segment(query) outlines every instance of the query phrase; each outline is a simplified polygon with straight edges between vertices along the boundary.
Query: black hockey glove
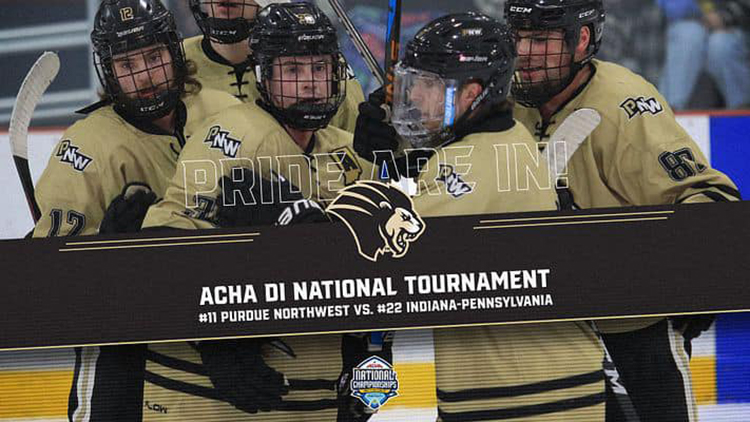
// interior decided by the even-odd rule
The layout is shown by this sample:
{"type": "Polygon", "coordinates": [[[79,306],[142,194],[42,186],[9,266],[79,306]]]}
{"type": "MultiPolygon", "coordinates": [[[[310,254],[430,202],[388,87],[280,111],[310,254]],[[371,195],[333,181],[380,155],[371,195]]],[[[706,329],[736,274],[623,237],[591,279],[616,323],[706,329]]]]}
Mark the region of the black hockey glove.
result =
{"type": "Polygon", "coordinates": [[[106,211],[99,228],[99,233],[103,234],[122,233],[134,233],[139,231],[146,215],[148,209],[157,199],[156,195],[151,189],[149,185],[142,183],[135,182],[127,184],[123,189],[122,193],[113,199],[106,211]]]}
{"type": "Polygon", "coordinates": [[[265,179],[250,169],[242,168],[242,180],[236,181],[226,175],[220,180],[224,191],[217,199],[217,205],[216,224],[221,227],[237,227],[267,225],[278,225],[283,226],[292,224],[322,222],[330,221],[321,206],[314,201],[306,199],[299,193],[299,189],[281,177],[276,177],[272,180],[265,179]]]}
{"type": "Polygon", "coordinates": [[[390,121],[390,117],[383,106],[385,97],[382,87],[369,95],[368,101],[359,104],[359,114],[356,122],[353,145],[355,150],[359,156],[379,166],[381,164],[375,160],[374,151],[396,151],[399,145],[398,136],[390,121]]]}
{"type": "Polygon", "coordinates": [[[351,381],[353,374],[353,369],[363,361],[372,356],[376,355],[392,363],[392,332],[375,332],[360,334],[345,334],[342,339],[342,371],[336,385],[338,397],[338,413],[337,422],[365,422],[376,412],[365,405],[358,398],[351,396],[351,381]]]}
{"type": "Polygon", "coordinates": [[[238,409],[250,413],[255,413],[259,411],[268,411],[278,408],[282,401],[282,397],[288,393],[288,382],[285,376],[266,364],[262,355],[262,346],[269,341],[258,339],[242,339],[238,340],[206,341],[201,342],[196,346],[201,356],[203,364],[214,387],[221,399],[225,400],[238,409]]]}
{"type": "MultiPolygon", "coordinates": [[[[373,163],[382,169],[385,163],[389,169],[395,168],[401,177],[416,177],[420,167],[433,155],[434,149],[412,149],[405,155],[399,149],[399,137],[390,121],[390,114],[388,106],[384,104],[384,93],[382,87],[370,94],[367,101],[360,104],[354,135],[353,145],[356,152],[359,156],[373,163]],[[392,155],[384,154],[376,155],[375,151],[391,152],[392,155]],[[394,161],[389,160],[393,157],[394,161]]],[[[397,179],[395,171],[389,170],[387,174],[390,179],[397,179]]]]}

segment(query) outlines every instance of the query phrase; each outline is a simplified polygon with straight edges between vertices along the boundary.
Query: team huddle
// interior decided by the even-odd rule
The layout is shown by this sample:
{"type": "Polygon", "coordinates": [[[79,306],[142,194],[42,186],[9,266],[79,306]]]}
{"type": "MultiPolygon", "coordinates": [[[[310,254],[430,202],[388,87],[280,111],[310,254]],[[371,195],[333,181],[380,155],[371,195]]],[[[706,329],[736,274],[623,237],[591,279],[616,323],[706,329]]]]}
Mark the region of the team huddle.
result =
{"type": "MultiPolygon", "coordinates": [[[[735,184],[711,166],[694,141],[677,123],[669,105],[651,84],[623,67],[594,59],[603,39],[605,13],[602,0],[506,0],[503,22],[475,12],[446,15],[428,23],[410,40],[394,70],[392,100],[380,89],[365,97],[339,47],[337,31],[327,16],[313,3],[251,0],[188,0],[202,35],[182,41],[171,12],[158,0],[102,0],[91,35],[95,66],[102,85],[101,101],[79,112],[87,114],[65,132],[35,190],[42,216],[32,234],[37,237],[310,223],[331,224],[345,206],[333,202],[343,188],[371,189],[361,180],[414,179],[413,208],[421,217],[741,200],[735,184]],[[556,131],[583,109],[598,119],[578,145],[569,146],[565,177],[558,178],[546,163],[556,131]],[[526,169],[505,174],[504,189],[497,189],[498,169],[526,169]],[[497,154],[521,148],[529,154],[497,154]]],[[[710,317],[691,317],[438,329],[433,334],[439,421],[697,421],[689,368],[690,341],[711,324],[710,317]],[[604,365],[615,366],[618,380],[606,379],[604,365]]],[[[374,414],[348,390],[353,368],[373,355],[392,362],[392,335],[372,333],[78,348],[68,414],[71,421],[153,420],[366,421],[374,414]]],[[[372,203],[366,195],[351,189],[349,198],[372,203]]]]}

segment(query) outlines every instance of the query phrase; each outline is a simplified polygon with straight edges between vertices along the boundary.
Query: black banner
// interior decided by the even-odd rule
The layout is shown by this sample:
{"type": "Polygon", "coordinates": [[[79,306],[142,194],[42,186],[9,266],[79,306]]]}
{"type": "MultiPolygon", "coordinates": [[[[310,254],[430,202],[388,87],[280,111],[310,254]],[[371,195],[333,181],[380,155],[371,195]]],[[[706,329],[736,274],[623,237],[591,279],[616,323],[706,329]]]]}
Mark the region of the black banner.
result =
{"type": "Polygon", "coordinates": [[[700,312],[724,312],[750,309],[750,291],[747,287],[750,202],[673,206],[624,208],[577,212],[490,215],[425,219],[425,231],[408,245],[408,251],[401,259],[385,255],[372,262],[358,252],[353,235],[343,223],[298,225],[293,227],[159,233],[148,232],[133,236],[36,239],[0,242],[0,259],[4,275],[0,295],[0,349],[227,337],[234,336],[353,331],[527,321],[542,321],[700,312]]]}

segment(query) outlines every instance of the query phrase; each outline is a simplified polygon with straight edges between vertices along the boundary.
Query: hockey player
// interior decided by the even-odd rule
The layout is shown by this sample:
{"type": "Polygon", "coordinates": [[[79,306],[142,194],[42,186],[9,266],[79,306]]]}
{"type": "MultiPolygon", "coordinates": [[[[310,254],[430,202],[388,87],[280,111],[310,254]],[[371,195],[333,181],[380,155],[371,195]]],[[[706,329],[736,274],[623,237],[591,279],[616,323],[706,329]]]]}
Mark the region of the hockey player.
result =
{"type": "Polygon", "coordinates": [[[107,0],[100,7],[92,34],[95,64],[104,92],[105,100],[84,110],[89,115],[68,129],[55,149],[39,182],[36,194],[43,215],[34,230],[34,237],[96,234],[107,207],[126,185],[133,183],[147,184],[157,196],[162,196],[174,171],[176,159],[194,124],[238,101],[220,92],[209,90],[200,92],[200,85],[188,73],[188,68],[172,16],[158,0],[142,2],[126,0],[117,1],[107,0]],[[138,29],[129,34],[125,30],[138,29]]]}
{"type": "MultiPolygon", "coordinates": [[[[445,16],[429,23],[407,44],[405,57],[396,67],[393,108],[393,128],[383,122],[382,96],[371,95],[369,101],[361,106],[355,136],[355,148],[361,156],[376,160],[381,152],[397,149],[396,132],[414,147],[425,148],[430,157],[425,164],[411,163],[407,150],[406,163],[398,166],[415,176],[419,190],[412,202],[421,216],[459,215],[549,210],[556,210],[556,195],[551,185],[544,157],[537,157],[535,142],[528,130],[513,119],[513,106],[507,99],[514,70],[515,48],[508,29],[494,19],[478,14],[469,13],[445,16]],[[518,169],[504,173],[498,179],[498,169],[518,169]]],[[[601,366],[603,351],[592,329],[586,323],[554,323],[541,325],[501,326],[434,330],[435,360],[439,419],[443,421],[604,421],[604,378],[601,366]]]]}
{"type": "MultiPolygon", "coordinates": [[[[189,0],[190,8],[203,35],[189,38],[185,41],[185,50],[187,58],[197,63],[197,78],[204,86],[230,93],[244,102],[255,102],[260,96],[255,83],[255,65],[252,61],[250,47],[247,42],[250,31],[255,24],[255,16],[259,8],[272,3],[283,3],[289,0],[189,0]]],[[[351,75],[347,82],[345,99],[340,109],[331,121],[332,125],[351,132],[354,128],[358,104],[365,99],[360,85],[351,75]]]]}
{"type": "Polygon", "coordinates": [[[259,103],[248,103],[230,108],[198,130],[199,136],[187,144],[181,155],[181,171],[174,178],[164,200],[149,210],[144,226],[164,226],[178,228],[216,228],[212,219],[216,206],[216,199],[221,192],[219,181],[223,175],[230,175],[232,168],[254,165],[259,173],[267,177],[271,170],[288,177],[309,198],[324,202],[333,198],[342,187],[354,183],[359,177],[371,177],[373,167],[353,154],[351,134],[328,124],[344,100],[346,85],[346,62],[339,49],[335,30],[326,16],[315,7],[306,3],[299,6],[267,8],[262,20],[267,24],[254,30],[251,42],[259,76],[256,87],[260,94],[259,103]],[[207,170],[207,178],[197,177],[198,170],[207,170]]]}
{"type": "MultiPolygon", "coordinates": [[[[232,107],[206,123],[186,145],[181,154],[178,169],[164,199],[150,208],[143,224],[144,228],[165,227],[192,229],[270,223],[240,216],[238,212],[216,213],[218,207],[243,209],[257,205],[253,191],[233,187],[255,181],[253,174],[275,179],[274,173],[281,174],[302,190],[297,195],[324,200],[332,198],[340,188],[372,173],[371,166],[353,154],[351,133],[328,125],[344,99],[347,67],[338,45],[335,28],[317,7],[308,3],[271,4],[260,11],[251,36],[253,55],[258,71],[257,87],[261,101],[232,107]]],[[[168,414],[153,414],[154,418],[177,420],[193,419],[202,412],[222,420],[285,421],[331,421],[337,419],[355,422],[366,416],[345,413],[353,399],[344,395],[340,401],[334,388],[342,370],[342,335],[292,337],[274,341],[201,342],[191,347],[185,343],[153,346],[146,371],[151,374],[145,388],[144,399],[170,409],[168,414]]],[[[362,340],[348,338],[347,347],[362,345],[362,340]]],[[[264,203],[279,199],[264,197],[264,203]]]]}
{"type": "MultiPolygon", "coordinates": [[[[86,110],[87,116],[66,130],[53,153],[37,187],[36,194],[43,215],[34,228],[35,237],[88,235],[103,231],[123,231],[112,216],[104,214],[108,206],[130,195],[149,202],[163,195],[175,168],[177,157],[195,125],[205,118],[239,101],[224,92],[200,89],[200,84],[191,78],[173,17],[159,0],[106,0],[100,4],[91,34],[95,64],[103,89],[103,100],[86,110]]],[[[142,346],[131,347],[92,347],[77,349],[74,381],[70,396],[69,419],[75,421],[140,420],[143,359],[142,346]]]]}
{"type": "MultiPolygon", "coordinates": [[[[512,93],[517,103],[516,116],[534,135],[537,141],[546,141],[569,114],[580,108],[592,108],[602,116],[602,121],[571,158],[567,176],[574,206],[581,208],[613,207],[740,200],[740,195],[732,181],[709,165],[708,161],[696,144],[677,122],[670,107],[655,88],[639,76],[618,65],[593,59],[602,41],[605,12],[601,0],[508,0],[505,5],[505,18],[517,36],[519,62],[512,93]]],[[[601,322],[597,324],[641,421],[693,421],[697,417],[691,385],[689,368],[681,333],[694,337],[711,322],[698,317],[674,331],[672,322],[664,319],[645,319],[601,322]]]]}

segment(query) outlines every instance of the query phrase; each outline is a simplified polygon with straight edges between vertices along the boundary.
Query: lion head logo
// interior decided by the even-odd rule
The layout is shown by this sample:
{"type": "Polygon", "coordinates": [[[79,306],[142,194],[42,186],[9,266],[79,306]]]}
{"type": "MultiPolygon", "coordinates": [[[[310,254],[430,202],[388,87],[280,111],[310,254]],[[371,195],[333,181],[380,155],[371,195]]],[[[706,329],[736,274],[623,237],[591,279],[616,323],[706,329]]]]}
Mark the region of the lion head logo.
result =
{"type": "Polygon", "coordinates": [[[355,240],[360,254],[371,261],[377,261],[379,256],[389,254],[395,258],[399,258],[407,254],[410,243],[416,240],[425,230],[425,223],[414,209],[412,200],[398,188],[374,181],[358,181],[357,183],[342,190],[339,195],[327,208],[328,213],[337,217],[346,224],[355,240]]]}

